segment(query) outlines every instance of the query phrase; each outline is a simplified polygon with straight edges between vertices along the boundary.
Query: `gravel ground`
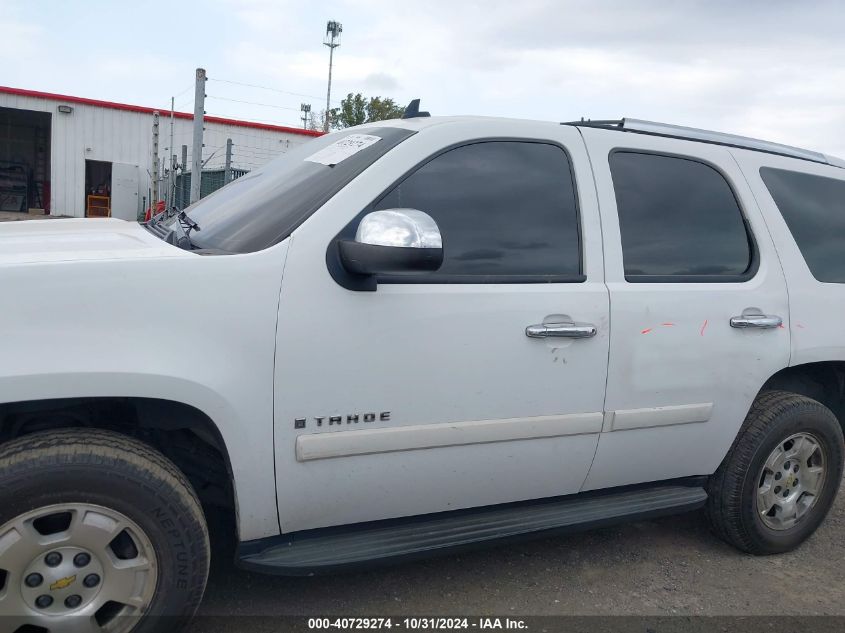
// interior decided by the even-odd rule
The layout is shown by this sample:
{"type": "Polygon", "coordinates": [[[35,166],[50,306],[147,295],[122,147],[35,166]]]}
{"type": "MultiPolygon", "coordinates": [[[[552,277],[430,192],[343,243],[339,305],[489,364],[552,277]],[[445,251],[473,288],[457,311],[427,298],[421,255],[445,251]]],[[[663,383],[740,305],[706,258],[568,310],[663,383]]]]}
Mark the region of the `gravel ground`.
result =
{"type": "Polygon", "coordinates": [[[30,214],[26,213],[8,212],[2,211],[4,212],[0,212],[0,222],[15,221],[21,221],[37,219],[53,219],[61,216],[42,215],[30,214]]]}
{"type": "MultiPolygon", "coordinates": [[[[512,616],[544,615],[737,616],[789,616],[828,615],[845,616],[845,491],[841,489],[835,506],[817,533],[797,551],[780,556],[754,557],[740,553],[711,535],[700,512],[418,562],[363,572],[311,578],[272,577],[238,570],[231,562],[231,546],[215,560],[201,615],[327,616],[444,615],[489,615],[512,616]]],[[[252,623],[232,618],[222,631],[256,631],[252,623]]]]}

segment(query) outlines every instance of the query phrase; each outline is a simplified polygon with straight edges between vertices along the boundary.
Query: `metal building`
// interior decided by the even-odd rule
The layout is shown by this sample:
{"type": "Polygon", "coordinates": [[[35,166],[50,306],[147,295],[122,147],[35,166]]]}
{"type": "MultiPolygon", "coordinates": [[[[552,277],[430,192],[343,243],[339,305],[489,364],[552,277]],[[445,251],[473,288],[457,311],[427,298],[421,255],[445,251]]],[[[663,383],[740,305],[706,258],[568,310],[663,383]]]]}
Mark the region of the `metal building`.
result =
{"type": "MultiPolygon", "coordinates": [[[[153,108],[0,86],[0,211],[43,212],[56,215],[81,217],[104,214],[104,204],[110,216],[133,220],[150,204],[151,194],[153,108]]],[[[232,168],[243,170],[254,169],[277,155],[322,133],[298,128],[206,116],[203,155],[206,169],[223,169],[228,138],[234,143],[232,168]]],[[[191,162],[192,113],[176,112],[173,121],[173,149],[170,148],[170,111],[161,109],[159,147],[164,166],[169,167],[172,154],[182,163],[182,145],[188,145],[188,166],[191,162]]]]}

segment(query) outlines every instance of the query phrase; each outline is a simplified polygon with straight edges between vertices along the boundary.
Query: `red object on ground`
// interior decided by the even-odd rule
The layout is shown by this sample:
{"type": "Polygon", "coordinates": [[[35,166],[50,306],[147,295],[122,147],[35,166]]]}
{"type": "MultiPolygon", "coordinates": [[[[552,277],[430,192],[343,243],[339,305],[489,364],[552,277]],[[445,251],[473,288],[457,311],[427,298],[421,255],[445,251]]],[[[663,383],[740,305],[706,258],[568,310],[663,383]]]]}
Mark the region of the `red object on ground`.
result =
{"type": "MultiPolygon", "coordinates": [[[[165,211],[165,201],[161,200],[157,202],[155,215],[159,215],[161,213],[165,211]]],[[[145,222],[151,221],[152,217],[151,212],[151,208],[149,206],[145,213],[145,222]]]]}

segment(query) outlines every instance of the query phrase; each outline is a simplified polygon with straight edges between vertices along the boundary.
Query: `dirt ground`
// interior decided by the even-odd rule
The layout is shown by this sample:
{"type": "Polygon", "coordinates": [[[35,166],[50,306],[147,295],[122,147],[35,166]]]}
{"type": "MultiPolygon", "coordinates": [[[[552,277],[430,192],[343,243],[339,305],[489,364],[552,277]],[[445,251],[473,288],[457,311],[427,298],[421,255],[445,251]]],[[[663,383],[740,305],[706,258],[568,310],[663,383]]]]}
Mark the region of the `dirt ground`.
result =
{"type": "MultiPolygon", "coordinates": [[[[761,557],[747,556],[718,540],[710,533],[700,512],[441,558],[363,572],[311,578],[270,577],[238,570],[231,562],[231,550],[216,557],[201,614],[210,615],[382,616],[387,615],[509,615],[772,616],[845,615],[845,491],[841,487],[835,506],[817,533],[798,550],[784,555],[761,557]]],[[[229,618],[225,631],[251,631],[254,623],[229,618]]]]}

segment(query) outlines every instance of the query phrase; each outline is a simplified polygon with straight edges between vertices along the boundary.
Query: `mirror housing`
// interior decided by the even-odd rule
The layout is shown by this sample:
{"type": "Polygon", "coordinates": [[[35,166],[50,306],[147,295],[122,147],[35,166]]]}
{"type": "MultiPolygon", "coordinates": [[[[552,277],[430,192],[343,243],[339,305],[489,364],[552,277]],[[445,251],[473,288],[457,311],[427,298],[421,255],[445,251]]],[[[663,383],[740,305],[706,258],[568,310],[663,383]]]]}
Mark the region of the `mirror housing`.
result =
{"type": "Polygon", "coordinates": [[[408,274],[437,271],[443,263],[442,237],[436,223],[427,213],[414,209],[390,209],[368,213],[361,221],[356,232],[355,240],[342,240],[338,242],[340,259],[345,269],[352,273],[363,275],[388,274],[408,274]]]}

